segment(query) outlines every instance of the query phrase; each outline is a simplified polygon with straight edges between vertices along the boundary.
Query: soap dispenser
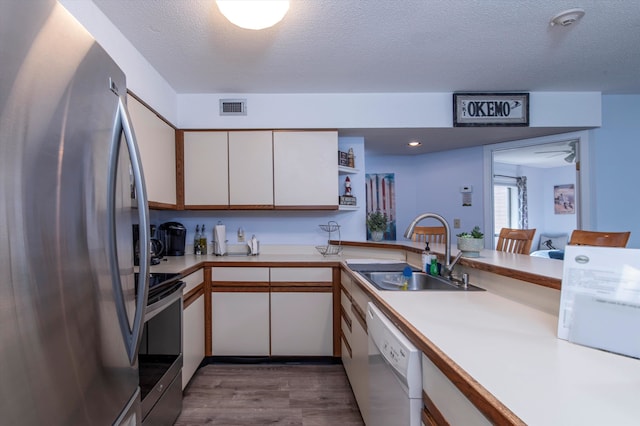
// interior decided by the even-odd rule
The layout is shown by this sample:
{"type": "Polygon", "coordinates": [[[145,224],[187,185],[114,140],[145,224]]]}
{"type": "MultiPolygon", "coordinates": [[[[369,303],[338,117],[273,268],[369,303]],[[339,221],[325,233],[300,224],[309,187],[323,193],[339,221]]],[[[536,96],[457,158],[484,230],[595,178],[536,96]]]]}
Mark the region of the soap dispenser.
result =
{"type": "Polygon", "coordinates": [[[430,269],[431,262],[431,258],[434,256],[430,253],[430,249],[428,241],[427,241],[424,249],[421,256],[421,266],[422,272],[429,273],[430,269]]]}

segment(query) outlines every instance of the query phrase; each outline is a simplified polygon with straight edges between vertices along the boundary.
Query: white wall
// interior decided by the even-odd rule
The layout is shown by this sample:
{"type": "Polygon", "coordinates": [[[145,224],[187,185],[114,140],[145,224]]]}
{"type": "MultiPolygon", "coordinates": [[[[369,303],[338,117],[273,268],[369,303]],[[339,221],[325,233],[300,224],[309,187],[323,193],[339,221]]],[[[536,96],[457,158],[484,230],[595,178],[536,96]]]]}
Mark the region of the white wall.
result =
{"type": "Polygon", "coordinates": [[[166,81],[116,28],[94,3],[88,0],[59,0],[62,5],[81,23],[116,62],[125,73],[127,78],[127,87],[148,104],[157,112],[174,125],[177,123],[177,100],[176,93],[166,81]]]}
{"type": "MultiPolygon", "coordinates": [[[[228,129],[253,128],[392,128],[433,127],[451,128],[453,124],[453,114],[452,93],[418,93],[282,94],[178,94],[178,127],[185,129],[220,128],[228,129]],[[247,99],[247,116],[219,116],[219,102],[220,98],[237,99],[247,99]]],[[[599,92],[531,92],[530,97],[530,127],[598,127],[601,122],[601,97],[599,92]]]]}

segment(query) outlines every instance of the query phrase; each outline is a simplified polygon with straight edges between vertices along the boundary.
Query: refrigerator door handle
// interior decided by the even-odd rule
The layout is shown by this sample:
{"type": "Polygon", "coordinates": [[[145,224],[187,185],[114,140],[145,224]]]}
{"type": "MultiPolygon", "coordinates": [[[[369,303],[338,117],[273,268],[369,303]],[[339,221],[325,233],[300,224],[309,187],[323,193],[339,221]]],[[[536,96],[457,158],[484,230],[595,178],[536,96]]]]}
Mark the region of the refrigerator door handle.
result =
{"type": "Polygon", "coordinates": [[[116,215],[117,167],[121,136],[123,135],[127,145],[133,174],[139,221],[139,235],[140,247],[149,247],[150,236],[149,217],[148,212],[146,190],[140,157],[130,119],[124,100],[119,95],[118,100],[118,111],[115,118],[110,165],[108,220],[109,232],[109,255],[112,274],[112,282],[118,319],[122,335],[131,365],[135,364],[143,332],[144,318],[148,295],[150,258],[149,250],[140,250],[140,256],[138,280],[136,294],[136,308],[133,323],[130,329],[122,287],[117,250],[116,229],[116,215]]]}

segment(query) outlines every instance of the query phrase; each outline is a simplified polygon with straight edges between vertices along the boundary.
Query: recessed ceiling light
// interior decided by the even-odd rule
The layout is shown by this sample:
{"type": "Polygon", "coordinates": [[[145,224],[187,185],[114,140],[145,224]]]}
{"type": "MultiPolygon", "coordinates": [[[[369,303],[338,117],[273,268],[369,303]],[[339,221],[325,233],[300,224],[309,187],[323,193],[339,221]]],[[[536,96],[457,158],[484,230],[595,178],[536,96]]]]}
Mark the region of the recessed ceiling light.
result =
{"type": "Polygon", "coordinates": [[[560,25],[561,26],[567,26],[571,25],[580,19],[585,15],[585,11],[580,8],[574,8],[559,13],[550,19],[550,26],[560,25]]]}
{"type": "Polygon", "coordinates": [[[418,147],[422,145],[421,142],[417,141],[412,141],[408,143],[408,146],[413,147],[418,147]]]}

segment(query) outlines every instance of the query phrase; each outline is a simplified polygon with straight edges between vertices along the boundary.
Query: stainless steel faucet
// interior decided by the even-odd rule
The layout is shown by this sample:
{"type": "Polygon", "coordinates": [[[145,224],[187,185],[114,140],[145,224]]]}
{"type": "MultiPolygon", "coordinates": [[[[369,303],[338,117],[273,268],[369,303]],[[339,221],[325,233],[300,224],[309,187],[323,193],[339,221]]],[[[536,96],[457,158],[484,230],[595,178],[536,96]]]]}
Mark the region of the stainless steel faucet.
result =
{"type": "Polygon", "coordinates": [[[431,218],[438,220],[445,228],[446,238],[443,270],[441,275],[451,280],[452,269],[460,258],[462,252],[459,253],[453,262],[450,261],[451,251],[451,237],[450,226],[444,217],[435,213],[423,213],[412,220],[405,232],[404,237],[409,239],[411,238],[418,223],[424,219],[431,218]]]}

